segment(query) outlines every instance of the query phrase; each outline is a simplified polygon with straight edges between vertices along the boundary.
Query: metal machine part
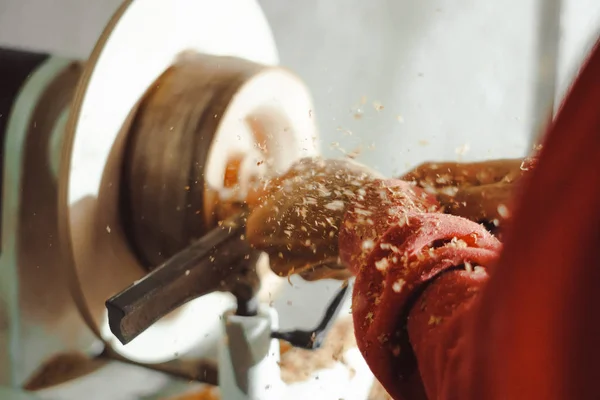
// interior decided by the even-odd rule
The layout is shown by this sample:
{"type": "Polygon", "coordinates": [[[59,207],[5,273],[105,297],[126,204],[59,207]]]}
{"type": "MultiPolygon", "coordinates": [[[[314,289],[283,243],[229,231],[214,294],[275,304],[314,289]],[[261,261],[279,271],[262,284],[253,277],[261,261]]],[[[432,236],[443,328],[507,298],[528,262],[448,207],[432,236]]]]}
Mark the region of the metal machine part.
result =
{"type": "Polygon", "coordinates": [[[209,1],[205,0],[138,0],[125,2],[112,19],[86,63],[40,54],[7,50],[0,51],[0,133],[2,137],[3,192],[0,267],[0,349],[0,386],[16,389],[29,384],[39,371],[48,370],[63,354],[104,355],[194,379],[212,369],[203,361],[183,356],[199,346],[214,347],[204,336],[220,327],[219,317],[236,302],[227,295],[214,293],[191,302],[159,321],[125,348],[109,330],[104,301],[215,227],[215,206],[227,192],[225,175],[231,160],[245,153],[238,181],[243,185],[253,174],[278,173],[300,157],[318,154],[315,124],[311,115],[311,98],[302,83],[290,73],[277,67],[276,49],[264,16],[255,2],[244,0],[209,1]],[[269,160],[262,170],[256,167],[257,159],[269,160]]]}
{"type": "Polygon", "coordinates": [[[61,252],[56,209],[58,202],[57,173],[60,162],[60,149],[69,105],[82,70],[81,63],[41,54],[2,50],[0,54],[0,71],[2,78],[1,132],[3,137],[2,250],[0,256],[0,348],[6,351],[0,352],[0,385],[17,387],[23,385],[39,367],[59,353],[80,352],[95,354],[102,350],[95,346],[97,340],[89,329],[85,328],[68,292],[66,276],[61,266],[64,259],[61,252]]]}
{"type": "MultiPolygon", "coordinates": [[[[225,222],[126,289],[107,300],[106,304],[111,332],[124,344],[128,344],[159,320],[187,302],[216,291],[227,291],[234,295],[237,302],[234,315],[241,317],[257,317],[259,305],[255,302],[259,284],[256,266],[259,254],[248,245],[243,238],[244,226],[242,214],[225,222]]],[[[326,335],[334,322],[350,292],[346,281],[329,304],[320,323],[312,330],[297,330],[286,332],[272,332],[271,338],[286,341],[295,347],[306,349],[315,349],[321,346],[326,335]]]]}
{"type": "Polygon", "coordinates": [[[283,398],[286,388],[282,381],[279,366],[279,340],[286,341],[295,347],[306,349],[320,348],[350,292],[348,284],[344,284],[328,307],[322,320],[315,329],[308,331],[300,330],[277,332],[277,312],[269,306],[256,304],[256,295],[259,283],[256,266],[259,254],[249,246],[244,237],[246,217],[244,213],[222,222],[219,226],[151,272],[145,277],[111,298],[106,303],[111,330],[123,344],[129,343],[156,322],[178,307],[193,299],[218,291],[230,291],[237,299],[237,308],[225,312],[223,316],[224,326],[219,346],[218,380],[222,398],[229,400],[266,400],[283,398]]]}
{"type": "MultiPolygon", "coordinates": [[[[277,312],[268,305],[255,303],[259,282],[256,266],[260,254],[251,248],[244,239],[245,225],[245,213],[221,222],[219,226],[151,272],[145,277],[111,298],[106,303],[111,330],[123,344],[129,343],[156,322],[178,307],[193,299],[218,291],[227,291],[233,294],[237,301],[237,307],[223,314],[224,327],[219,345],[219,355],[218,370],[212,370],[211,375],[217,374],[222,398],[229,400],[266,400],[283,398],[286,388],[282,381],[279,366],[279,340],[285,340],[293,346],[308,349],[316,349],[321,346],[350,292],[348,284],[344,284],[328,307],[322,320],[315,329],[309,331],[297,330],[286,332],[277,332],[277,312]]],[[[215,383],[211,380],[202,379],[206,382],[215,383]]]]}
{"type": "Polygon", "coordinates": [[[254,299],[260,282],[255,267],[258,258],[256,254],[244,240],[245,227],[242,215],[225,222],[182,251],[122,292],[114,296],[106,302],[111,330],[123,344],[129,343],[158,320],[189,301],[216,291],[230,292],[234,294],[243,308],[243,314],[255,315],[256,311],[250,311],[248,305],[254,299]]]}
{"type": "Polygon", "coordinates": [[[219,344],[219,364],[220,368],[219,383],[223,399],[232,400],[246,400],[250,399],[275,400],[286,398],[284,383],[281,379],[279,364],[280,356],[279,342],[271,338],[271,332],[278,327],[277,315],[272,308],[262,306],[258,311],[256,316],[249,317],[236,315],[232,312],[225,313],[223,317],[223,327],[225,334],[219,344]]]}
{"type": "Polygon", "coordinates": [[[9,389],[3,388],[0,387],[0,398],[10,400],[37,400],[37,397],[31,394],[18,390],[9,389]]]}
{"type": "Polygon", "coordinates": [[[323,318],[316,328],[310,331],[298,330],[286,332],[273,332],[271,337],[286,341],[295,347],[307,349],[317,349],[322,345],[326,335],[335,321],[345,300],[351,292],[350,287],[346,282],[334,297],[325,312],[323,318]]]}

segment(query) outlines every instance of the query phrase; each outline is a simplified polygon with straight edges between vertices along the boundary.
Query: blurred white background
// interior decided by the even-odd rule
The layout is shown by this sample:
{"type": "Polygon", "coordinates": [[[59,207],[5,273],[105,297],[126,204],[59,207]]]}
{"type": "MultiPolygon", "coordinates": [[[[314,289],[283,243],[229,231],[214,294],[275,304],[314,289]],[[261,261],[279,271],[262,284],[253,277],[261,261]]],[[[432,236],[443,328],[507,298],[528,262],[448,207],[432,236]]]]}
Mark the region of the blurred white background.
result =
{"type": "MultiPolygon", "coordinates": [[[[326,155],[335,155],[360,149],[359,159],[387,174],[399,173],[422,161],[436,159],[477,159],[521,156],[525,151],[529,138],[535,36],[538,0],[475,1],[423,0],[417,2],[406,0],[305,0],[298,2],[283,0],[260,0],[278,43],[283,64],[297,72],[309,86],[314,96],[326,155]]],[[[120,0],[0,0],[0,44],[52,51],[61,54],[85,57],[120,0]]],[[[590,42],[590,38],[600,27],[600,3],[596,0],[566,0],[563,14],[560,65],[560,88],[564,88],[590,42]]]]}

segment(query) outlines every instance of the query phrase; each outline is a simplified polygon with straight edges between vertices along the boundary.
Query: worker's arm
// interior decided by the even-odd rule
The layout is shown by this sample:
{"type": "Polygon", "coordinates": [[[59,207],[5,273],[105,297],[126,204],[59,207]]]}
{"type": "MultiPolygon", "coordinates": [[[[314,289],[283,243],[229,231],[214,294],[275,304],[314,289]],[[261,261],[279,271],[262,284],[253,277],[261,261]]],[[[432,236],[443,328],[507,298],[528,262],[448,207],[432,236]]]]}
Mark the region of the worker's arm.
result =
{"type": "MultiPolygon", "coordinates": [[[[411,219],[413,229],[391,226],[358,268],[353,310],[357,339],[367,362],[388,391],[398,399],[424,399],[426,393],[430,399],[493,400],[516,399],[596,399],[600,394],[600,369],[597,362],[600,358],[600,321],[597,316],[600,281],[600,265],[598,254],[600,243],[600,176],[600,51],[597,47],[550,130],[537,166],[528,180],[508,231],[506,246],[496,263],[461,252],[482,247],[493,252],[498,251],[472,241],[452,256],[438,257],[435,249],[429,258],[431,243],[439,242],[441,233],[435,229],[424,230],[411,219]],[[393,263],[381,253],[382,246],[389,250],[393,246],[417,259],[408,266],[398,260],[393,263]],[[405,247],[408,239],[415,249],[425,248],[425,258],[405,247]],[[473,269],[474,261],[494,267],[491,271],[473,269]],[[459,266],[462,259],[467,267],[459,266]]],[[[437,227],[456,230],[457,221],[441,222],[437,227]]],[[[344,247],[342,234],[340,248],[344,247]]]]}
{"type": "Polygon", "coordinates": [[[515,187],[519,182],[533,167],[532,160],[528,159],[509,159],[474,162],[430,162],[424,163],[404,175],[401,179],[412,183],[436,196],[445,213],[464,217],[476,222],[485,224],[487,228],[495,233],[499,233],[501,228],[508,221],[515,187]]]}
{"type": "MultiPolygon", "coordinates": [[[[279,275],[299,274],[306,279],[313,280],[328,278],[345,279],[351,275],[339,261],[338,237],[341,221],[350,203],[360,200],[371,182],[387,182],[391,197],[395,196],[404,199],[393,207],[400,207],[405,211],[439,211],[462,216],[473,221],[485,223],[488,229],[495,230],[508,216],[510,209],[509,199],[514,187],[529,165],[520,160],[495,160],[477,163],[427,163],[404,176],[405,180],[381,180],[381,176],[361,164],[348,160],[325,160],[317,158],[307,158],[293,165],[291,169],[282,176],[266,182],[249,195],[248,204],[253,211],[248,220],[247,238],[257,248],[269,254],[272,268],[279,275]]],[[[374,199],[378,201],[375,212],[390,213],[384,199],[374,199]]],[[[366,218],[365,234],[374,239],[373,230],[368,224],[374,217],[366,218]]],[[[375,232],[382,235],[387,225],[383,225],[375,232]]],[[[384,220],[388,225],[392,220],[384,220]]]]}
{"type": "MultiPolygon", "coordinates": [[[[374,374],[395,399],[425,399],[425,391],[434,399],[441,386],[447,385],[444,379],[456,380],[456,372],[449,358],[452,354],[448,349],[458,350],[462,346],[461,337],[465,316],[469,317],[471,305],[488,277],[486,268],[494,262],[501,247],[500,242],[480,225],[466,219],[441,213],[415,213],[398,202],[384,206],[379,197],[379,185],[372,184],[365,187],[365,201],[356,201],[348,208],[340,233],[340,253],[343,261],[356,275],[353,297],[353,318],[358,346],[374,374]],[[371,216],[374,224],[369,224],[363,217],[365,211],[371,216]],[[371,236],[369,227],[376,227],[371,236]],[[450,367],[451,374],[444,373],[450,367]]],[[[381,185],[392,186],[394,181],[381,181],[381,185]]],[[[457,387],[452,383],[448,388],[457,387]]]]}

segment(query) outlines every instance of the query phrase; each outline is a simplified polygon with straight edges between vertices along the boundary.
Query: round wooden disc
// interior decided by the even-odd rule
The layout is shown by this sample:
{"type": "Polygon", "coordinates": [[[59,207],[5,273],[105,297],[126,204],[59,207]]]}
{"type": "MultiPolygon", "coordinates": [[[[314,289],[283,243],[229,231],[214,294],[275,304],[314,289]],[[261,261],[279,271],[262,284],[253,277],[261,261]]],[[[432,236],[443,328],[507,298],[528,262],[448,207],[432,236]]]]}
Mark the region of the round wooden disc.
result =
{"type": "Polygon", "coordinates": [[[268,67],[237,58],[210,56],[190,52],[183,56],[157,80],[141,102],[130,130],[124,162],[121,196],[124,227],[140,260],[149,268],[159,265],[214,227],[219,218],[219,204],[242,201],[252,179],[260,180],[261,175],[278,173],[287,169],[292,161],[304,156],[314,154],[313,138],[316,133],[307,116],[311,102],[302,84],[291,74],[279,68],[268,67]]]}
{"type": "MultiPolygon", "coordinates": [[[[119,204],[123,162],[129,127],[140,101],[157,79],[186,51],[222,56],[233,56],[266,65],[276,65],[278,61],[274,41],[264,15],[254,0],[139,0],[125,2],[109,23],[86,64],[74,97],[66,129],[58,182],[59,190],[59,234],[71,293],[82,317],[98,337],[111,344],[117,352],[130,359],[142,362],[161,362],[175,358],[202,343],[200,350],[213,348],[221,313],[233,305],[230,297],[216,293],[190,302],[175,314],[159,321],[126,347],[121,346],[108,327],[104,301],[144,275],[146,271],[132,251],[122,225],[119,204]]],[[[280,92],[272,91],[272,97],[282,97],[280,92]]]]}

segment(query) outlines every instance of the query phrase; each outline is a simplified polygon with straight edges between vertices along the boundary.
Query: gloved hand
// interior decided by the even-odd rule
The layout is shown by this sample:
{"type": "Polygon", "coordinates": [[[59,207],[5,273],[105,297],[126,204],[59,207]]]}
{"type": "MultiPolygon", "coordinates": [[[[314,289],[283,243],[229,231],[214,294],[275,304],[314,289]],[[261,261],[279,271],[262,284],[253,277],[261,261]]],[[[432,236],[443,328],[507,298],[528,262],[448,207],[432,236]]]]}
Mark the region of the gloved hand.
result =
{"type": "Polygon", "coordinates": [[[463,217],[479,223],[484,223],[490,227],[500,227],[510,216],[511,202],[516,185],[528,170],[532,169],[532,160],[508,159],[469,163],[445,162],[441,163],[431,162],[422,164],[405,175],[401,179],[414,183],[428,192],[436,196],[441,205],[447,213],[463,217]]]}
{"type": "MultiPolygon", "coordinates": [[[[362,165],[350,160],[326,160],[318,159],[302,159],[282,176],[267,183],[265,187],[249,197],[248,202],[252,211],[247,222],[247,238],[254,247],[269,254],[272,271],[281,276],[298,274],[307,280],[332,279],[347,279],[353,270],[353,265],[341,263],[338,240],[340,230],[351,229],[359,233],[352,238],[360,238],[367,244],[377,239],[379,231],[373,220],[391,222],[400,220],[406,211],[421,212],[438,210],[437,202],[422,190],[399,180],[385,180],[377,173],[362,165]],[[353,206],[351,216],[346,213],[349,206],[353,206]],[[386,218],[378,216],[382,212],[386,218]]],[[[354,263],[360,263],[361,254],[346,257],[354,263]]]]}
{"type": "Polygon", "coordinates": [[[362,186],[379,177],[377,173],[362,165],[350,160],[325,160],[318,158],[305,158],[294,164],[287,173],[268,182],[248,198],[248,203],[252,211],[247,222],[247,239],[251,245],[269,255],[271,268],[279,276],[298,274],[307,280],[330,279],[347,279],[350,275],[347,269],[340,264],[338,253],[338,231],[349,202],[353,200],[362,186]]]}

